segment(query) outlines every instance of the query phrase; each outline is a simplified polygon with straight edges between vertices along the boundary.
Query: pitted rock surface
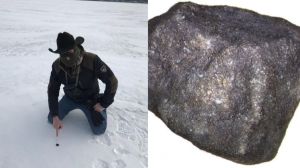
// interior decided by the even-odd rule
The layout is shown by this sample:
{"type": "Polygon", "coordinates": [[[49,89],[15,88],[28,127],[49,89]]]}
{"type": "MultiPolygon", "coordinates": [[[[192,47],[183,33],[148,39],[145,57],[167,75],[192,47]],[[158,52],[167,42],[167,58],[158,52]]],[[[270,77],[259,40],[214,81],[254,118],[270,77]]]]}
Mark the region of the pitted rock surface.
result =
{"type": "Polygon", "coordinates": [[[262,15],[248,10],[225,6],[204,6],[191,3],[178,3],[163,15],[154,18],[149,21],[149,64],[148,68],[149,76],[149,110],[153,112],[175,133],[190,141],[199,148],[235,162],[246,164],[255,164],[268,161],[274,158],[282,141],[289,123],[298,105],[300,98],[300,28],[283,19],[262,15]]]}

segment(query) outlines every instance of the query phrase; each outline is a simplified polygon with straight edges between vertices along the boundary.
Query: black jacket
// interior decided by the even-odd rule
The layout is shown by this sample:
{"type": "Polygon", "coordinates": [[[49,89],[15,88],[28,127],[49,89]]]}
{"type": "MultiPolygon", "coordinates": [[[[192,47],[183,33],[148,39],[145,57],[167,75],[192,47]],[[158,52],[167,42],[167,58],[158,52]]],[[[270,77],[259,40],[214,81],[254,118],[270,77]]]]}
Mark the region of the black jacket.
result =
{"type": "Polygon", "coordinates": [[[58,58],[52,65],[52,69],[49,82],[48,89],[48,102],[51,116],[55,116],[58,115],[58,100],[60,85],[63,84],[64,88],[65,95],[67,96],[77,103],[88,104],[88,102],[93,102],[95,105],[98,101],[102,107],[106,108],[113,103],[115,94],[118,86],[118,82],[115,76],[111,70],[97,55],[87,52],[83,52],[83,59],[80,65],[80,70],[79,72],[77,86],[75,87],[76,80],[76,76],[73,76],[68,73],[68,68],[63,65],[58,58]],[[100,96],[100,91],[98,83],[98,79],[99,79],[106,84],[104,94],[100,96]]]}

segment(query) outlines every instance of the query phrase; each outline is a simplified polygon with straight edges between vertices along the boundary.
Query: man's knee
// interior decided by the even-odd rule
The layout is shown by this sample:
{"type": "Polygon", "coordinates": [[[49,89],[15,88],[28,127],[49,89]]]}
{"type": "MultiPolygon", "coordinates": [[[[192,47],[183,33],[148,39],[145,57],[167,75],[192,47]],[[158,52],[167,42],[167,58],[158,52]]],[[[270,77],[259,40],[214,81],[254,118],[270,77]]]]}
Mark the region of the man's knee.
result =
{"type": "Polygon", "coordinates": [[[93,129],[92,130],[95,135],[100,135],[105,133],[107,126],[107,124],[105,120],[101,125],[97,127],[93,127],[93,129]]]}

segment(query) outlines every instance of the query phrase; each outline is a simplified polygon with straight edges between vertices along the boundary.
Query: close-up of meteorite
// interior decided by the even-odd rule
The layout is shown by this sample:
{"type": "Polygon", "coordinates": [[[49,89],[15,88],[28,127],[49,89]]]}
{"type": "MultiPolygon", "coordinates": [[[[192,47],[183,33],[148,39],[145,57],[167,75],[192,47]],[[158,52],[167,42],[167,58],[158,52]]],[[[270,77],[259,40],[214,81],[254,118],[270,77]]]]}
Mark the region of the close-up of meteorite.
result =
{"type": "Polygon", "coordinates": [[[259,14],[249,10],[227,6],[208,6],[187,2],[176,4],[165,13],[149,20],[148,39],[148,55],[149,59],[148,68],[148,109],[158,117],[176,134],[188,140],[200,149],[241,164],[256,164],[272,160],[276,155],[283,139],[289,123],[292,118],[300,100],[300,28],[284,19],[259,14]]]}

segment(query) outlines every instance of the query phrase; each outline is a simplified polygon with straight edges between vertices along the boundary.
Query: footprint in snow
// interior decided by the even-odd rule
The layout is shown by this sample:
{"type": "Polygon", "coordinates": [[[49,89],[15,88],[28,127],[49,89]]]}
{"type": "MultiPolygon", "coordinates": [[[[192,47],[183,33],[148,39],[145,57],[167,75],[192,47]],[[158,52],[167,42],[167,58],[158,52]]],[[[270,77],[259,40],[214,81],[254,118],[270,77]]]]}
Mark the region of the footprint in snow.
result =
{"type": "Polygon", "coordinates": [[[92,164],[92,168],[110,168],[109,164],[105,161],[100,159],[98,159],[92,164]]]}
{"type": "Polygon", "coordinates": [[[139,154],[139,156],[140,160],[139,158],[140,161],[143,166],[144,167],[148,167],[148,158],[147,154],[139,154]]]}
{"type": "Polygon", "coordinates": [[[89,143],[103,144],[109,146],[111,146],[112,145],[111,136],[113,134],[107,133],[104,134],[99,136],[93,136],[92,140],[89,140],[89,143]]]}
{"type": "Polygon", "coordinates": [[[142,152],[147,152],[148,148],[147,150],[148,141],[147,130],[143,128],[136,128],[138,143],[139,150],[142,152]]]}
{"type": "Polygon", "coordinates": [[[120,120],[122,121],[119,121],[117,129],[118,134],[123,137],[129,140],[134,141],[135,141],[136,138],[134,134],[135,134],[135,132],[133,128],[131,128],[133,127],[129,125],[128,121],[120,120]]]}
{"type": "Polygon", "coordinates": [[[126,164],[124,161],[119,159],[120,160],[115,160],[115,161],[111,163],[111,168],[126,168],[127,165],[126,164]]]}
{"type": "Polygon", "coordinates": [[[119,148],[114,148],[113,151],[116,155],[124,154],[128,155],[126,154],[130,154],[130,151],[127,150],[121,147],[119,148]]]}

